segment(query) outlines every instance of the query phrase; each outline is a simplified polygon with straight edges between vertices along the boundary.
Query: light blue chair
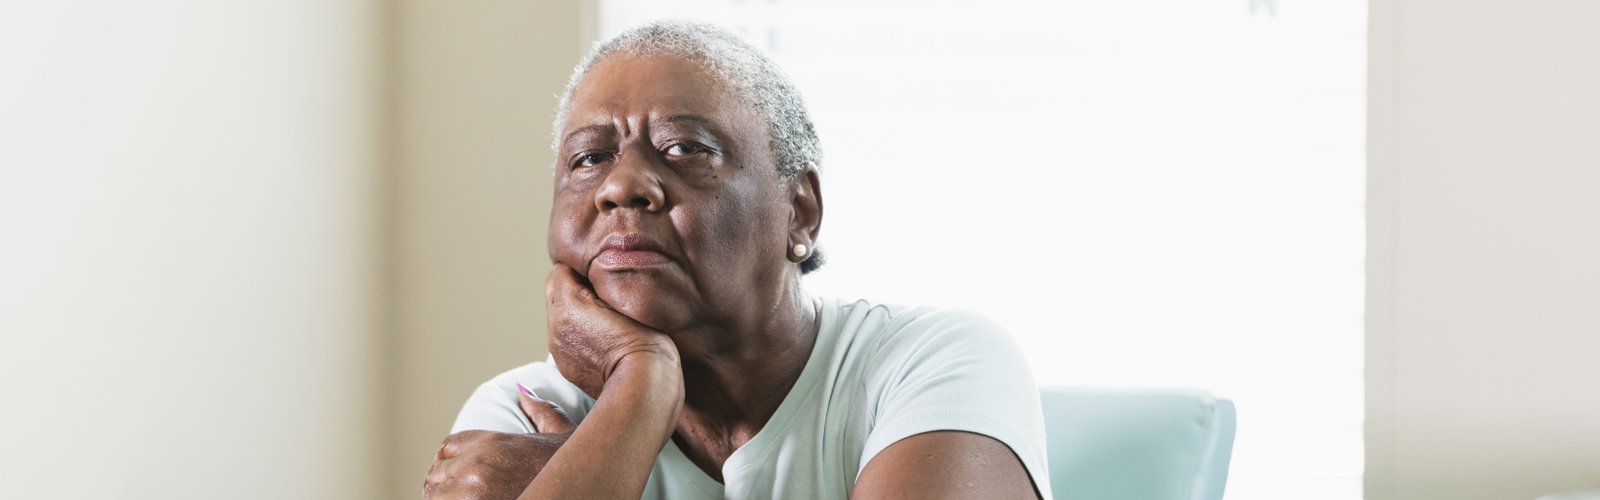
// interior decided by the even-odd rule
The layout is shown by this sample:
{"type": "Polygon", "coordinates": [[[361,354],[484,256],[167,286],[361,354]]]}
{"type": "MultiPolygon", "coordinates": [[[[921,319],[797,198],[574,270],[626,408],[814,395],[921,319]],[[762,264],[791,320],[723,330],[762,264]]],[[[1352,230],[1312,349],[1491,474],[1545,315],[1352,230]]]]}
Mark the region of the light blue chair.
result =
{"type": "Polygon", "coordinates": [[[1040,393],[1045,422],[1051,486],[1056,500],[1221,500],[1224,490],[1236,427],[1235,408],[1231,401],[1193,389],[1046,387],[1040,393]]]}

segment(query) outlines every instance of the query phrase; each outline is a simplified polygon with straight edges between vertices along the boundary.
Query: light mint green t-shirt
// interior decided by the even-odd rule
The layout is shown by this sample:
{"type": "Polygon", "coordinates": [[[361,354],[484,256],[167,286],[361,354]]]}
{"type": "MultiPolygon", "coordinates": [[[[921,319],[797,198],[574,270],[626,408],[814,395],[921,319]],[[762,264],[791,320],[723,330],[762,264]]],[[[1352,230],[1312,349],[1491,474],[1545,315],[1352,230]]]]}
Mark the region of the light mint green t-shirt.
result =
{"type": "MultiPolygon", "coordinates": [[[[813,351],[797,382],[764,427],[747,443],[729,457],[722,470],[726,484],[719,483],[695,466],[670,439],[656,460],[643,499],[792,499],[847,498],[862,468],[877,454],[900,439],[931,431],[956,430],[986,435],[1005,443],[1019,457],[1045,500],[1051,500],[1043,420],[1036,386],[1027,363],[1014,341],[996,324],[974,313],[928,308],[910,308],[818,298],[819,330],[813,351]]],[[[482,430],[517,433],[534,431],[517,404],[518,382],[559,406],[580,423],[595,401],[562,377],[554,364],[547,360],[510,370],[479,386],[461,411],[451,432],[482,430]]]]}

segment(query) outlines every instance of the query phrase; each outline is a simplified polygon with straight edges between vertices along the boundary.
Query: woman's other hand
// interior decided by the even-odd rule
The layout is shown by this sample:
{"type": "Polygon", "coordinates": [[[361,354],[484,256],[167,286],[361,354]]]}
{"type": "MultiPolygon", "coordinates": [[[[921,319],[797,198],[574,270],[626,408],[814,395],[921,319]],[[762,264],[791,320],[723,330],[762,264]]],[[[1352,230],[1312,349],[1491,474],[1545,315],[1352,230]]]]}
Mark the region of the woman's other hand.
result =
{"type": "Polygon", "coordinates": [[[536,433],[570,435],[576,428],[569,415],[563,409],[551,402],[538,397],[528,388],[519,383],[519,405],[521,409],[532,424],[536,433]]]}
{"type": "Polygon", "coordinates": [[[523,391],[519,396],[519,405],[534,427],[536,434],[519,434],[484,431],[463,431],[447,438],[436,455],[436,460],[425,477],[423,500],[513,500],[522,493],[576,428],[567,414],[559,407],[545,400],[537,398],[519,384],[523,391]]]}
{"type": "Polygon", "coordinates": [[[660,356],[677,366],[679,362],[678,351],[669,337],[622,314],[598,297],[585,278],[569,266],[558,262],[547,277],[546,285],[549,333],[549,350],[563,376],[590,396],[598,399],[605,383],[625,357],[635,355],[660,356]]]}

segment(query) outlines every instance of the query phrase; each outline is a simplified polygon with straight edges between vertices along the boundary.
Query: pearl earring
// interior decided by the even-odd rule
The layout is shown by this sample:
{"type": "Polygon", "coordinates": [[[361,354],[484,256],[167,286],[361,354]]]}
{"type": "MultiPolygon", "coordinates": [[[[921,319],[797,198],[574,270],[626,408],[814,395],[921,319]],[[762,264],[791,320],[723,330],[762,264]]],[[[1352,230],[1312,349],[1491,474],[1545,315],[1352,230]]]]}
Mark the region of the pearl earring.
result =
{"type": "Polygon", "coordinates": [[[796,244],[793,248],[793,252],[796,257],[802,257],[806,256],[808,250],[805,244],[796,244]]]}

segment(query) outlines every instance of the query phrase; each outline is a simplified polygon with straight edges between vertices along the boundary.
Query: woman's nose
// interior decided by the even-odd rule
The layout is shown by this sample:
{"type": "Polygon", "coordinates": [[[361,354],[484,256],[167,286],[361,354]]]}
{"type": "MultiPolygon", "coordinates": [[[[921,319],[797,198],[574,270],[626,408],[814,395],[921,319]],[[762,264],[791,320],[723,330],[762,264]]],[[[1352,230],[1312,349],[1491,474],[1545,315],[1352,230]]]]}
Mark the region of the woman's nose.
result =
{"type": "Polygon", "coordinates": [[[634,208],[654,212],[661,210],[665,204],[665,195],[659,174],[642,154],[637,152],[627,151],[618,158],[596,195],[596,206],[603,213],[619,208],[634,208]]]}

